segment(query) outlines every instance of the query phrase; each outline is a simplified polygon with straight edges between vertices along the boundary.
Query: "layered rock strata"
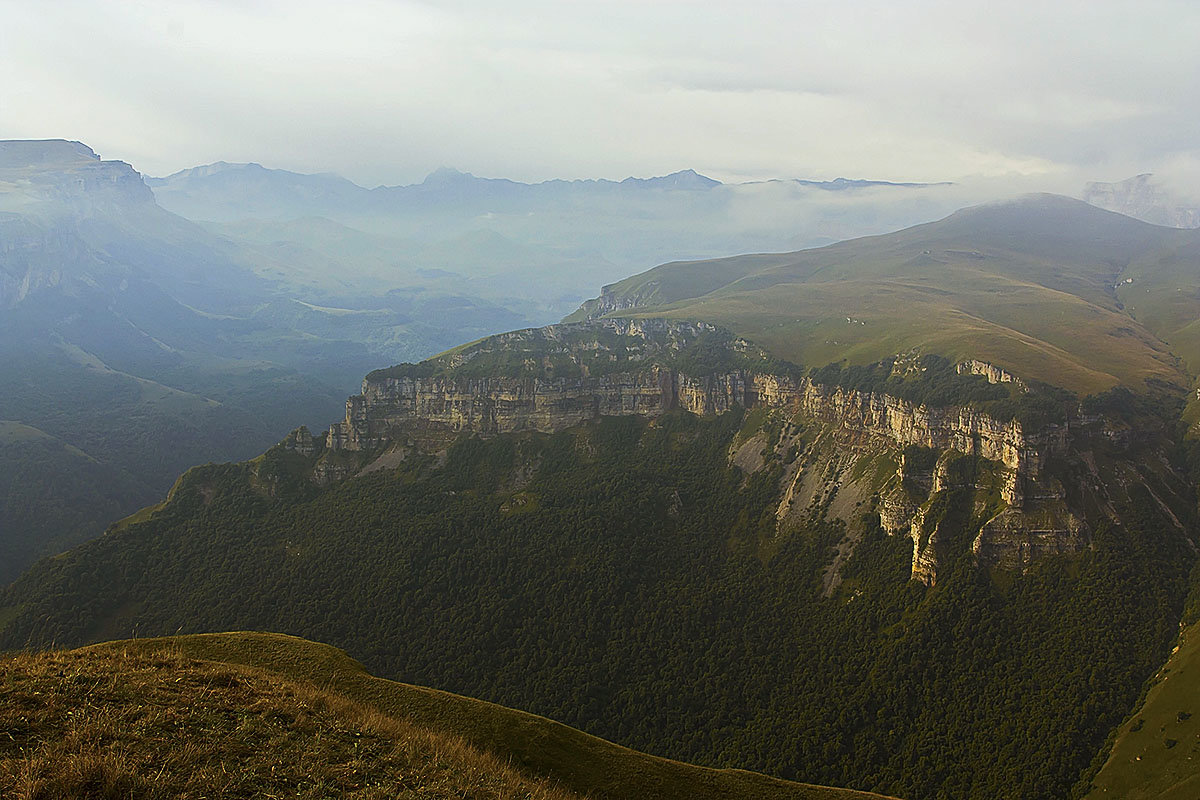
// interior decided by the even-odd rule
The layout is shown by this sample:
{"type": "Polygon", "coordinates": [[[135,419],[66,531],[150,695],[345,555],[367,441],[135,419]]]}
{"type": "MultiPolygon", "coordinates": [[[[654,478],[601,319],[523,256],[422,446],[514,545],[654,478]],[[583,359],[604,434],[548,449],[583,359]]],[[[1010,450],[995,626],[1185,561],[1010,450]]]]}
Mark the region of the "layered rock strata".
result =
{"type": "Polygon", "coordinates": [[[696,377],[655,364],[639,371],[594,377],[553,378],[433,378],[387,377],[364,380],[362,394],[349,398],[345,420],[330,427],[327,444],[330,450],[370,451],[396,442],[469,432],[490,435],[523,431],[556,432],[605,416],[636,415],[652,417],[677,408],[701,415],[719,414],[736,407],[792,408],[808,417],[860,433],[882,437],[900,448],[911,445],[981,456],[1000,463],[1009,471],[1003,491],[1006,503],[1019,506],[1030,483],[1038,480],[1047,456],[1066,450],[1069,430],[1064,426],[1052,426],[1035,434],[1026,433],[1018,420],[1001,421],[967,407],[931,408],[886,395],[820,385],[804,378],[739,371],[696,377]]]}
{"type": "MultiPolygon", "coordinates": [[[[1044,554],[1076,551],[1088,541],[1085,525],[1064,506],[1061,489],[1046,474],[1047,459],[1068,456],[1079,444],[1076,439],[1096,436],[1112,443],[1119,437],[1094,418],[1027,432],[1018,420],[1002,421],[971,407],[929,407],[889,395],[815,383],[810,378],[751,369],[728,369],[698,376],[667,365],[673,360],[657,356],[680,352],[716,329],[701,323],[605,320],[585,328],[557,326],[505,334],[441,359],[441,374],[420,378],[420,369],[398,368],[371,374],[363,383],[362,393],[348,399],[345,419],[330,427],[315,477],[323,483],[354,474],[366,461],[414,451],[438,452],[463,432],[486,436],[529,431],[554,433],[608,416],[657,416],[677,408],[699,415],[717,415],[736,407],[777,409],[835,432],[843,447],[900,450],[897,479],[875,504],[884,530],[913,539],[913,576],[929,583],[935,582],[939,551],[945,546],[941,521],[926,518],[931,497],[956,488],[973,488],[975,497],[999,493],[1000,509],[977,529],[972,549],[981,563],[1008,569],[1022,569],[1044,554]],[[515,352],[519,371],[574,366],[574,375],[561,377],[466,376],[464,366],[486,374],[473,359],[511,358],[515,352]],[[973,456],[990,461],[988,486],[957,487],[944,466],[950,454],[973,456]],[[935,461],[908,463],[902,452],[913,445],[930,452],[935,461]],[[622,369],[589,375],[589,365],[609,365],[618,361],[622,369]]],[[[959,371],[987,376],[991,382],[1020,382],[1013,375],[984,362],[960,364],[959,371]]],[[[770,363],[760,351],[742,340],[729,340],[724,345],[745,363],[770,363]]],[[[780,519],[791,509],[799,475],[793,471],[785,482],[780,519]]],[[[310,450],[308,441],[296,441],[296,449],[310,450]]]]}

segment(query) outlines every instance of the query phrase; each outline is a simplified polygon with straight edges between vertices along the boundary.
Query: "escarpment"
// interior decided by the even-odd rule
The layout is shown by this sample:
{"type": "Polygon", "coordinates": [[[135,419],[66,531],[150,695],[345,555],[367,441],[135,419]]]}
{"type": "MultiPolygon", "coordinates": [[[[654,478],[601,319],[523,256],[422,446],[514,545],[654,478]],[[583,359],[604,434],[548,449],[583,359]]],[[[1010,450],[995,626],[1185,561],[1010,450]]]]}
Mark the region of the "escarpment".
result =
{"type": "MultiPolygon", "coordinates": [[[[1003,418],[971,404],[941,407],[879,391],[833,384],[777,361],[749,343],[703,323],[610,319],[507,333],[419,365],[404,365],[370,374],[364,381],[362,394],[349,398],[345,418],[331,426],[313,477],[322,483],[398,463],[409,453],[437,453],[462,434],[489,436],[525,432],[555,433],[609,416],[655,417],[677,409],[699,415],[721,414],[735,408],[761,411],[783,422],[785,431],[766,447],[758,440],[734,460],[739,465],[781,463],[780,530],[791,516],[820,509],[855,525],[866,510],[874,514],[885,531],[913,539],[913,576],[932,583],[948,553],[968,547],[980,563],[1012,570],[1024,569],[1045,555],[1074,552],[1088,545],[1090,526],[1115,516],[1108,483],[1136,481],[1136,476],[1101,476],[1094,453],[1126,449],[1127,433],[1098,415],[1067,409],[1057,418],[1032,426],[1013,415],[1003,418]],[[1063,479],[1082,489],[1069,499],[1063,479]],[[838,494],[855,502],[836,504],[838,494]]],[[[957,379],[1007,385],[1020,394],[1030,391],[1015,375],[984,362],[970,361],[954,365],[948,372],[957,379]]],[[[917,370],[913,363],[895,364],[892,372],[917,370]]],[[[294,449],[312,450],[306,439],[294,449]]]]}

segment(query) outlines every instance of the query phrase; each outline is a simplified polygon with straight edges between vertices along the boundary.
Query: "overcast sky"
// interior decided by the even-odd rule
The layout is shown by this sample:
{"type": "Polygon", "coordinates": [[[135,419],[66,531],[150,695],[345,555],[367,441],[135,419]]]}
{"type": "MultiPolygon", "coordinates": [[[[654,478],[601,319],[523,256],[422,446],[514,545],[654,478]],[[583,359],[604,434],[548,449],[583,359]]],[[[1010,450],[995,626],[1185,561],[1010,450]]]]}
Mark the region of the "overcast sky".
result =
{"type": "Polygon", "coordinates": [[[529,0],[438,2],[243,2],[0,0],[0,138],[69,138],[155,176],[215,160],[244,161],[307,172],[332,171],[368,185],[415,182],[437,166],[528,181],[552,178],[648,176],[690,167],[722,179],[839,176],[918,181],[1023,178],[1068,190],[1083,178],[1118,179],[1146,170],[1193,176],[1200,161],[1200,4],[1193,0],[1083,1],[845,0],[838,2],[536,2],[529,0]]]}

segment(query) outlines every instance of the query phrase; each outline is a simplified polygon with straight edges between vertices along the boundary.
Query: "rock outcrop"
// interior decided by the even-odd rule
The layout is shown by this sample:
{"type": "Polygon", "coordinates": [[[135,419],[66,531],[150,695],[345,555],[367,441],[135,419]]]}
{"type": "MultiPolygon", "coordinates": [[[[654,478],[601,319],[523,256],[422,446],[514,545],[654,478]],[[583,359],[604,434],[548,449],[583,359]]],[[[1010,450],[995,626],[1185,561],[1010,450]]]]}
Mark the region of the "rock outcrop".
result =
{"type": "Polygon", "coordinates": [[[696,377],[654,365],[640,372],[591,377],[546,379],[536,378],[386,378],[377,382],[364,382],[362,394],[348,399],[346,418],[330,428],[328,444],[331,449],[368,450],[383,447],[402,435],[471,432],[488,435],[525,431],[556,432],[605,416],[635,415],[652,417],[677,408],[701,415],[720,414],[737,405],[747,406],[746,376],[740,372],[696,377]]]}
{"type": "MultiPolygon", "coordinates": [[[[933,407],[882,393],[822,384],[774,362],[746,341],[726,336],[715,350],[729,357],[713,359],[714,346],[704,350],[709,360],[683,356],[718,330],[701,323],[609,319],[505,334],[421,365],[409,365],[373,373],[364,380],[362,394],[349,398],[345,418],[330,428],[315,478],[323,482],[340,479],[389,453],[438,452],[464,432],[485,436],[522,432],[554,433],[608,416],[657,416],[677,408],[700,415],[721,414],[735,407],[762,408],[832,433],[832,450],[840,460],[835,483],[805,471],[799,427],[786,424],[793,436],[736,448],[730,459],[745,471],[763,468],[769,459],[756,456],[773,448],[775,462],[785,464],[778,521],[811,506],[811,497],[833,498],[846,482],[869,480],[851,476],[855,453],[893,452],[895,467],[871,473],[877,483],[843,490],[856,501],[847,504],[847,518],[869,499],[884,530],[913,539],[912,576],[933,584],[943,552],[963,536],[947,533],[943,503],[933,514],[934,499],[955,492],[974,530],[969,546],[980,563],[1004,569],[1023,569],[1044,555],[1077,551],[1088,544],[1086,515],[1068,506],[1061,483],[1047,470],[1048,461],[1077,461],[1080,448],[1127,446],[1121,430],[1098,417],[1070,416],[1067,421],[1028,431],[1017,419],[998,419],[972,406],[933,407]],[[990,466],[965,472],[951,463],[962,456],[990,466]],[[488,374],[484,364],[502,364],[509,374],[488,374]],[[716,367],[707,373],[687,367],[698,363],[716,367]],[[805,480],[824,484],[800,489],[805,480]]],[[[1017,376],[984,362],[966,361],[956,371],[1024,388],[1017,376]]],[[[294,448],[308,451],[308,441],[300,436],[294,448]]],[[[826,501],[822,513],[838,506],[826,501]]]]}
{"type": "Polygon", "coordinates": [[[841,428],[880,437],[901,448],[912,445],[979,456],[1001,463],[1008,471],[1003,496],[1011,505],[1019,505],[1029,483],[1037,481],[1047,456],[1066,450],[1068,429],[1057,425],[1030,435],[1017,420],[1000,421],[969,407],[931,408],[890,396],[816,384],[806,377],[758,374],[742,370],[697,376],[652,363],[640,371],[566,378],[502,377],[468,378],[444,377],[370,377],[364,381],[362,394],[349,398],[345,419],[330,428],[327,444],[331,450],[371,451],[401,441],[445,441],[462,432],[490,435],[523,431],[556,432],[605,416],[636,415],[652,417],[677,408],[701,415],[720,414],[734,407],[787,408],[841,428]]]}
{"type": "Polygon", "coordinates": [[[1085,186],[1082,199],[1092,205],[1139,219],[1153,224],[1179,228],[1200,228],[1200,207],[1178,196],[1166,185],[1147,172],[1116,183],[1090,182],[1085,186]]]}
{"type": "Polygon", "coordinates": [[[988,362],[975,359],[968,359],[957,364],[956,369],[959,374],[971,374],[984,376],[991,384],[1004,383],[1012,383],[1023,391],[1027,391],[1027,386],[1021,379],[1010,372],[988,362]]]}
{"type": "Polygon", "coordinates": [[[125,162],[102,159],[83,143],[61,140],[13,141],[0,141],[0,181],[7,181],[17,190],[8,192],[14,202],[49,202],[81,204],[99,202],[154,204],[153,194],[138,172],[125,162]]]}

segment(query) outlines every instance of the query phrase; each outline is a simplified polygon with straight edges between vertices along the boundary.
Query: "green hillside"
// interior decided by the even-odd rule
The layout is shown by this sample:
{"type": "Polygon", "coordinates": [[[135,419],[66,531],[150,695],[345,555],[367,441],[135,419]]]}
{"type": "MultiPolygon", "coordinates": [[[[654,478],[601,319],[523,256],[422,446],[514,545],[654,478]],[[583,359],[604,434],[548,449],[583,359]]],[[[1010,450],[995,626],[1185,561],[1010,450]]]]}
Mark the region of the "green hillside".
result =
{"type": "Polygon", "coordinates": [[[1119,728],[1112,749],[1099,773],[1093,779],[1085,800],[1192,800],[1200,795],[1200,623],[1194,623],[1180,632],[1178,647],[1154,678],[1144,699],[1128,720],[1119,728]]]}
{"type": "MultiPolygon", "coordinates": [[[[541,717],[466,697],[374,677],[340,650],[294,637],[261,633],[225,633],[110,642],[52,657],[68,661],[73,657],[82,661],[73,665],[76,670],[91,673],[92,661],[112,656],[137,664],[153,659],[166,659],[167,683],[180,672],[187,678],[188,660],[249,667],[299,686],[307,685],[360,707],[451,740],[461,740],[471,748],[494,757],[495,765],[508,764],[565,791],[594,798],[694,799],[759,798],[766,800],[853,800],[880,796],[793,783],[739,770],[714,770],[654,757],[619,746],[541,717]]],[[[13,663],[0,662],[0,673],[7,673],[12,687],[13,663]]],[[[267,701],[251,697],[243,714],[267,701]]],[[[0,698],[13,691],[0,688],[0,698]]],[[[558,796],[544,789],[547,797],[558,796]]]]}
{"type": "Polygon", "coordinates": [[[1153,226],[1064,197],[1039,195],[962,210],[943,220],[892,233],[799,252],[666,264],[613,285],[567,320],[605,313],[696,319],[721,324],[767,348],[778,357],[815,367],[832,362],[868,363],[908,350],[989,361],[1021,375],[1088,395],[1121,384],[1140,390],[1150,380],[1187,383],[1175,354],[1194,366],[1200,363],[1195,321],[1200,315],[1200,297],[1194,289],[1200,270],[1200,233],[1153,226]]]}

